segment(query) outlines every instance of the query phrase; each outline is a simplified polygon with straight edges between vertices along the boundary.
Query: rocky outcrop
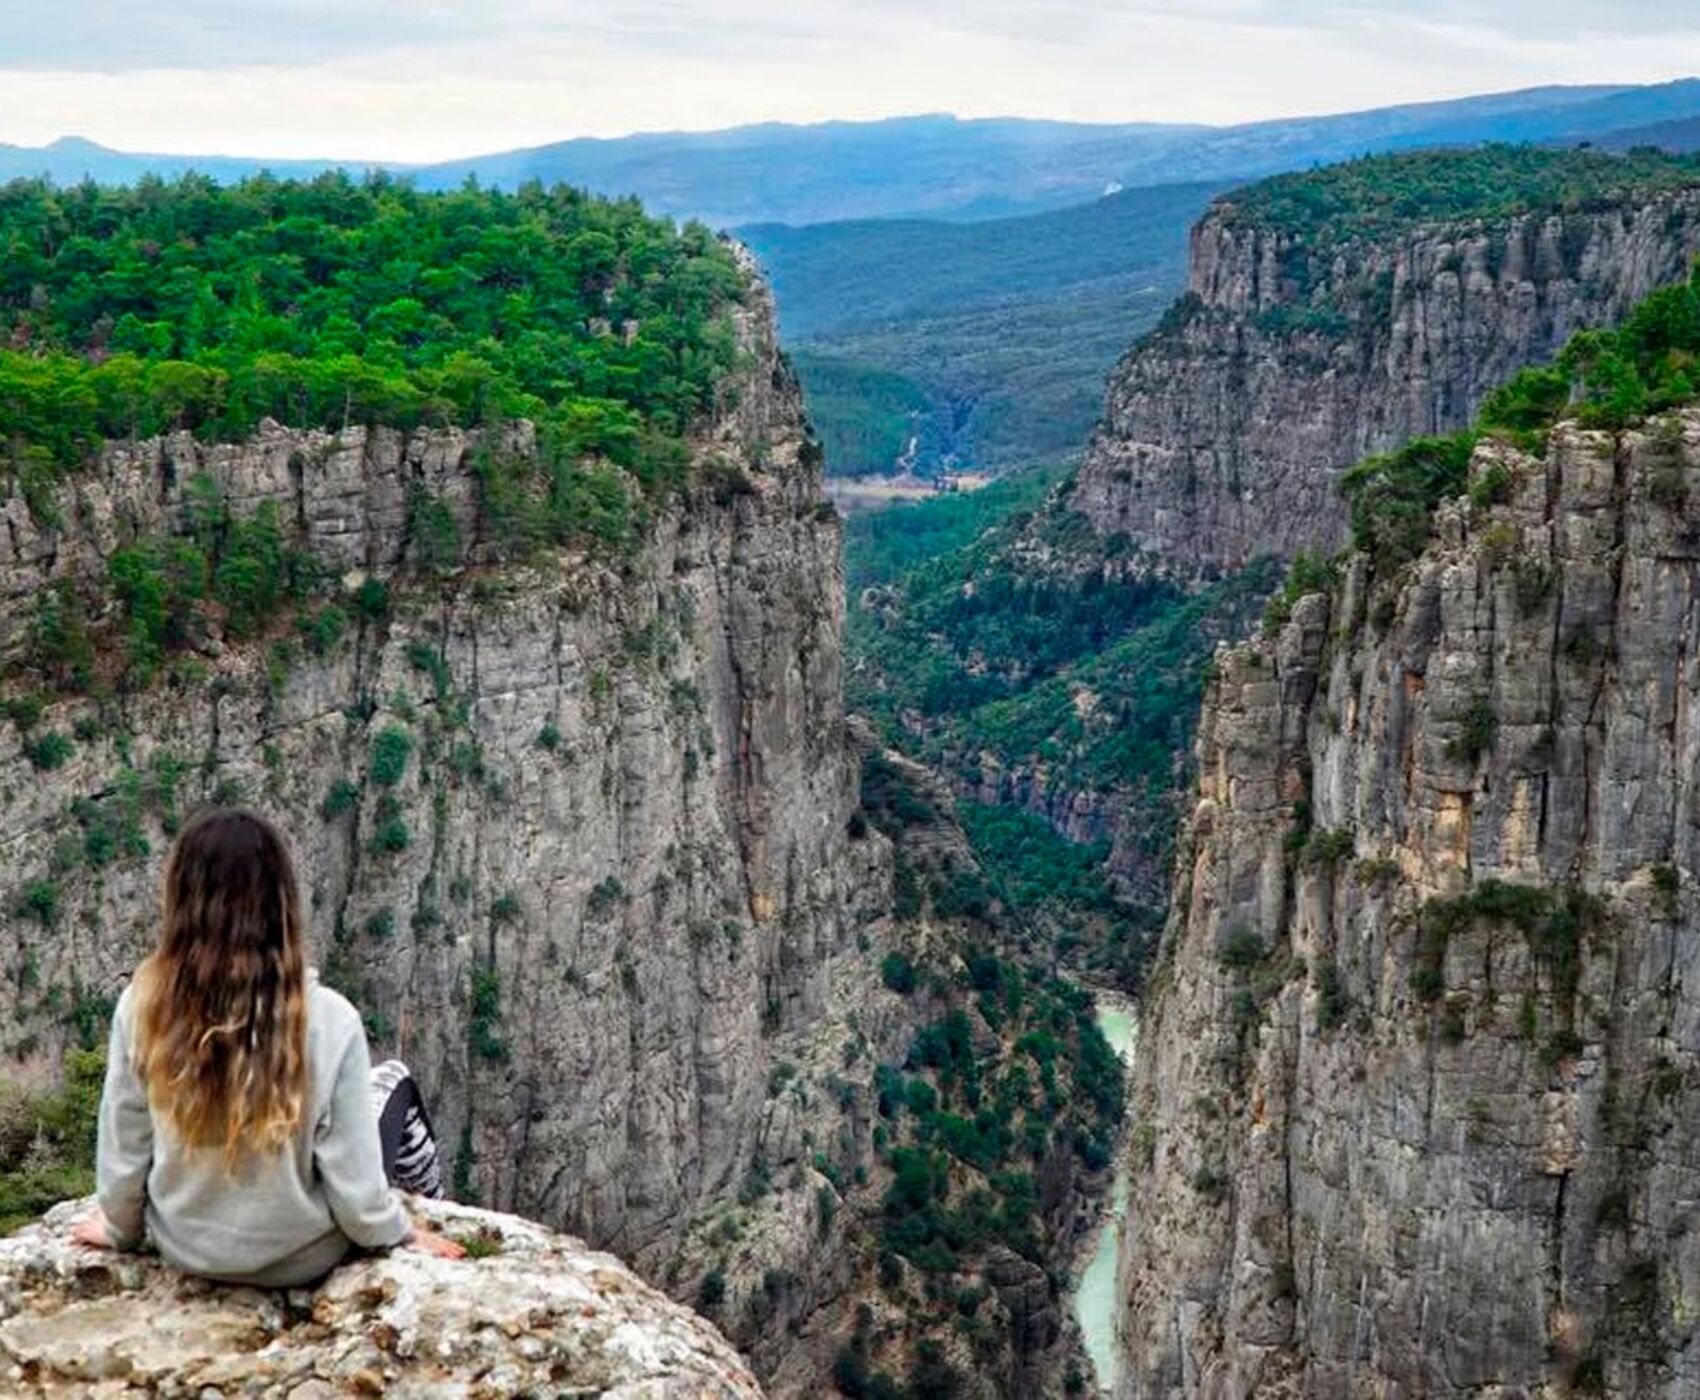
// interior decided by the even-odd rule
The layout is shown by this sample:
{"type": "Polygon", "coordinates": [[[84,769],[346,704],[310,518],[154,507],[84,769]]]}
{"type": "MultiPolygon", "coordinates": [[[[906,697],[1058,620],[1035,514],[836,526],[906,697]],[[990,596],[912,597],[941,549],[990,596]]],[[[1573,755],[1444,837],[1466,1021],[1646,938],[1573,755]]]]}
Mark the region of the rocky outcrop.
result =
{"type": "Polygon", "coordinates": [[[1224,574],[1265,553],[1288,559],[1303,548],[1333,549],[1344,538],[1346,514],[1335,483],[1341,469],[1417,435],[1453,430],[1472,421],[1486,394],[1520,368],[1550,358],[1577,329],[1613,324],[1649,290],[1684,273],[1700,244],[1700,192],[1684,190],[1630,201],[1601,200],[1584,211],[1419,225],[1392,239],[1332,242],[1242,219],[1229,195],[1192,232],[1188,291],[1155,332],[1134,347],[1111,376],[1104,415],[1080,471],[1074,503],[1105,536],[1124,535],[1159,568],[1188,580],[1224,574]]]}
{"type": "Polygon", "coordinates": [[[315,1289],[278,1292],[219,1287],[178,1275],[151,1256],[110,1254],[70,1243],[66,1227],[94,1204],[88,1200],[57,1206],[43,1222],[0,1241],[0,1387],[14,1397],[261,1397],[271,1400],[330,1400],[332,1396],[475,1397],[497,1400],[523,1395],[596,1395],[641,1400],[756,1400],[762,1392],[741,1359],[710,1325],[638,1279],[616,1259],[517,1218],[444,1204],[414,1204],[435,1228],[473,1243],[476,1255],[454,1263],[404,1249],[344,1264],[315,1289]]]}
{"type": "Polygon", "coordinates": [[[1355,556],[1332,595],[1304,598],[1279,633],[1221,653],[1198,739],[1200,775],[1136,1076],[1134,1201],[1121,1261],[1128,1396],[1691,1395],[1699,1387],[1700,1245],[1691,1217],[1700,1151],[1700,1000],[1695,658],[1700,593],[1700,413],[1685,411],[1618,435],[1559,427],[1541,459],[1484,442],[1473,468],[1510,474],[1503,506],[1442,505],[1427,553],[1390,579],[1355,556]]]}

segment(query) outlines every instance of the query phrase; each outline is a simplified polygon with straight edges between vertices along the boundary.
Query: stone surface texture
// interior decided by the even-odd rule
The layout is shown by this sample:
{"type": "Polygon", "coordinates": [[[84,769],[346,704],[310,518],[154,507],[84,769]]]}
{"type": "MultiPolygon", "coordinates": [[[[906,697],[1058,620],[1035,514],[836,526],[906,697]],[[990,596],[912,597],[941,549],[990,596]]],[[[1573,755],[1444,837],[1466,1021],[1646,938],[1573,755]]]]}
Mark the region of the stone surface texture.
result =
{"type": "Polygon", "coordinates": [[[315,1289],[284,1292],[220,1287],[179,1275],[151,1255],[118,1255],[70,1243],[67,1225],[93,1206],[88,1200],[59,1205],[41,1222],[0,1241],[0,1390],[21,1400],[253,1397],[257,1400],[322,1400],[351,1395],[388,1396],[403,1400],[509,1400],[521,1396],[603,1396],[629,1400],[756,1400],[763,1393],[741,1358],[710,1325],[639,1279],[616,1259],[516,1217],[451,1205],[415,1203],[415,1211],[445,1233],[479,1242],[480,1257],[450,1262],[406,1248],[344,1264],[315,1289]]]}
{"type": "Polygon", "coordinates": [[[1162,326],[1135,346],[1111,375],[1104,416],[1087,450],[1074,501],[1104,536],[1123,534],[1158,567],[1186,579],[1221,575],[1265,554],[1288,558],[1302,548],[1333,549],[1345,536],[1346,512],[1335,483],[1341,469],[1417,435],[1458,429],[1472,421],[1486,394],[1522,366],[1549,359],[1575,330],[1616,323],[1649,290],[1684,273],[1700,245],[1700,191],[1680,191],[1641,202],[1580,212],[1422,226],[1385,242],[1323,244],[1235,219],[1231,196],[1202,219],[1192,233],[1188,293],[1162,326]]]}
{"type": "Polygon", "coordinates": [[[1616,435],[1560,426],[1540,459],[1485,442],[1474,470],[1501,462],[1515,483],[1504,505],[1444,504],[1427,552],[1393,578],[1374,579],[1359,555],[1332,593],[1304,598],[1278,633],[1220,652],[1198,739],[1199,776],[1135,1076],[1133,1207],[1120,1261],[1127,1396],[1688,1396],[1700,1393],[1700,935],[1700,412],[1683,411],[1616,435]],[[1577,910],[1575,924],[1472,916],[1436,938],[1435,913],[1492,878],[1577,910]]]}

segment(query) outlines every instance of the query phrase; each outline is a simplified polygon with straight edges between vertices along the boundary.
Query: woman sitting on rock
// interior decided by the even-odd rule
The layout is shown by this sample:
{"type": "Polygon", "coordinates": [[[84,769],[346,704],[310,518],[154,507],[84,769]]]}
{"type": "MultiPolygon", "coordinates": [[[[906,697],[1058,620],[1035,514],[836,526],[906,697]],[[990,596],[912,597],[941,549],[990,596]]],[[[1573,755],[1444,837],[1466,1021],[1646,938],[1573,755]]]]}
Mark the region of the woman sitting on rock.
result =
{"type": "Polygon", "coordinates": [[[114,1015],[100,1115],[97,1166],[99,1212],[77,1223],[74,1237],[86,1244],[130,1251],[141,1246],[145,1229],[166,1261],[189,1274],[271,1288],[317,1281],[353,1248],[382,1249],[404,1244],[452,1259],[465,1253],[458,1244],[411,1223],[391,1186],[439,1197],[442,1180],[435,1143],[412,1077],[395,1061],[373,1070],[360,1015],[305,967],[298,892],[287,846],[270,824],[247,811],[219,810],[198,817],[180,834],[167,865],[159,943],[120,998],[114,1015]]]}

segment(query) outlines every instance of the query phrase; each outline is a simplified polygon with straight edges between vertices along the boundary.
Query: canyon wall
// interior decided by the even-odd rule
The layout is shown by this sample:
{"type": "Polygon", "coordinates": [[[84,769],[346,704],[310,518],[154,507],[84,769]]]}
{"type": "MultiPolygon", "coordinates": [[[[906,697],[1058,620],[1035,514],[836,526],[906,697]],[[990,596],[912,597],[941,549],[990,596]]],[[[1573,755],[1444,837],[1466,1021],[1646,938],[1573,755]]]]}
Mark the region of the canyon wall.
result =
{"type": "Polygon", "coordinates": [[[1132,1211],[1120,1261],[1127,1396],[1692,1395],[1699,1387],[1700,1249],[1692,1204],[1700,1182],[1700,903],[1692,874],[1700,865],[1700,671],[1700,414],[1689,409],[1618,434],[1559,427],[1538,458],[1493,441],[1478,446],[1474,472],[1503,467],[1512,485],[1503,505],[1442,504],[1427,552],[1390,578],[1354,555],[1332,593],[1305,597],[1278,632],[1220,652],[1198,738],[1199,777],[1149,1005],[1134,1098],[1132,1211]]]}
{"type": "Polygon", "coordinates": [[[1700,191],[1678,190],[1632,200],[1599,200],[1583,210],[1422,225],[1385,239],[1337,240],[1261,225],[1240,215],[1229,195],[1193,229],[1187,292],[1156,331],[1135,346],[1111,375],[1104,416],[1088,447],[1073,502],[1105,536],[1123,535],[1156,566],[1186,581],[1228,573],[1265,554],[1288,559],[1304,548],[1333,549],[1345,538],[1346,512],[1335,485],[1340,470],[1417,435],[1453,430],[1471,423],[1486,394],[1521,367],[1550,358],[1576,329],[1614,324],[1648,291],[1683,274],[1700,245],[1700,191]]]}
{"type": "Polygon", "coordinates": [[[474,453],[537,451],[524,425],[494,445],[457,431],[265,431],[248,443],[208,446],[186,436],[112,446],[65,490],[62,529],[39,527],[17,496],[7,501],[0,588],[9,619],[49,580],[99,568],[124,541],[181,530],[192,480],[209,477],[238,518],[271,501],[304,548],[347,578],[392,578],[391,608],[315,656],[289,634],[248,646],[212,638],[141,693],[54,703],[33,730],[83,736],[50,772],[33,762],[22,724],[0,730],[0,828],[5,844],[6,1048],[57,1053],[72,1002],[109,999],[151,941],[165,820],[199,796],[245,797],[280,819],[296,846],[317,960],[366,1013],[379,1053],[399,1053],[418,1073],[464,1180],[489,1202],[567,1227],[642,1262],[679,1236],[694,1209],[742,1177],[765,1109],[769,1040],[819,1017],[832,956],[851,946],[852,872],[843,834],[857,795],[840,702],[837,528],[819,506],[817,473],[798,459],[805,439],[799,398],[776,355],[762,305],[744,325],[752,365],[700,447],[704,461],[725,462],[736,489],[699,489],[662,510],[628,551],[506,568],[483,566],[474,453]],[[411,507],[424,492],[453,517],[460,559],[448,578],[407,578],[411,507]],[[375,741],[403,735],[404,771],[385,784],[372,780],[375,741]],[[53,920],[18,914],[21,892],[49,880],[60,890],[53,920]],[[124,824],[116,853],[88,855],[90,832],[124,824]]]}
{"type": "MultiPolygon", "coordinates": [[[[858,781],[840,698],[840,567],[837,523],[823,502],[797,390],[775,348],[766,294],[753,286],[740,324],[746,365],[696,444],[698,484],[650,518],[629,547],[508,565],[479,505],[478,461],[489,452],[534,462],[540,449],[527,424],[488,434],[353,427],[335,434],[268,427],[243,444],[205,444],[185,436],[110,446],[60,493],[58,528],[42,527],[17,495],[5,500],[0,538],[0,647],[23,648],[33,599],[50,581],[96,577],[125,543],[186,532],[192,494],[210,479],[236,519],[271,503],[296,544],[339,574],[350,627],[329,646],[310,646],[288,623],[246,643],[206,635],[141,692],[57,699],[33,722],[0,725],[0,945],[9,975],[0,994],[0,1036],[20,1078],[50,1078],[62,1048],[95,1024],[153,938],[160,863],[178,819],[201,800],[248,800],[279,820],[295,845],[316,963],[364,1011],[377,1055],[401,1055],[421,1079],[460,1194],[575,1231],[657,1277],[675,1269],[690,1228],[762,1170],[808,1158],[768,1082],[771,1066],[880,984],[857,940],[889,928],[889,864],[880,839],[848,840],[858,781]],[[442,570],[418,569],[419,501],[430,501],[455,555],[442,570]],[[350,600],[369,578],[388,582],[388,610],[368,618],[350,600]],[[53,734],[70,750],[43,768],[42,736],[53,734]],[[399,774],[378,775],[384,745],[404,756],[399,774]]],[[[806,1278],[827,1269],[810,1214],[774,1259],[806,1278]]]]}

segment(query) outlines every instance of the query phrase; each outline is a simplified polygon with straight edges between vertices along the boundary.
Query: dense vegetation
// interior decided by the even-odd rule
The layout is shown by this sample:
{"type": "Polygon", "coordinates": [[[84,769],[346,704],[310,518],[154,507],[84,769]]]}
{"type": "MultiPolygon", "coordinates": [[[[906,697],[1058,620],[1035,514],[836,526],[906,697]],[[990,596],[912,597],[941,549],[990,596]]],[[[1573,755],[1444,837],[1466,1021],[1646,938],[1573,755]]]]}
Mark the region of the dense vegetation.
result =
{"type": "Polygon", "coordinates": [[[1204,668],[1216,641],[1239,635],[1260,606],[1277,576],[1272,563],[1250,569],[1191,597],[1165,599],[1147,618],[1108,645],[1091,648],[1068,665],[1016,694],[977,708],[964,715],[946,742],[965,751],[988,750],[1010,759],[1038,759],[1064,787],[1141,792],[1154,799],[1170,791],[1188,748],[1199,702],[1204,668]]]}
{"type": "Polygon", "coordinates": [[[1442,149],[1369,156],[1302,172],[1279,175],[1234,192],[1220,203],[1220,213],[1230,224],[1292,234],[1318,246],[1356,239],[1384,239],[1418,223],[1550,213],[1583,213],[1612,207],[1627,199],[1700,184],[1700,157],[1671,155],[1645,148],[1620,156],[1582,147],[1566,149],[1493,143],[1468,150],[1442,149]]]}
{"type": "Polygon", "coordinates": [[[1479,419],[1482,429],[1521,433],[1542,432],[1563,417],[1573,415],[1584,427],[1621,428],[1651,413],[1691,401],[1700,391],[1700,270],[1698,264],[1687,281],[1660,289],[1645,297],[1617,329],[1583,331],[1572,337],[1553,366],[1524,370],[1490,396],[1479,419]]]}
{"type": "MultiPolygon", "coordinates": [[[[1174,594],[1168,586],[1134,571],[1116,571],[1087,519],[1077,513],[1061,508],[1015,512],[964,546],[916,564],[897,584],[894,597],[875,596],[850,621],[855,650],[850,691],[853,703],[870,714],[894,720],[910,708],[929,718],[957,713],[1016,694],[1076,658],[1099,650],[1157,612],[1174,594]],[[1011,551],[1038,549],[1056,561],[1055,567],[1033,566],[1011,551]]],[[[873,545],[884,533],[877,522],[858,542],[873,545]]],[[[853,575],[864,566],[852,560],[853,575]]],[[[902,529],[901,516],[889,528],[902,529]]]]}
{"type": "Polygon", "coordinates": [[[885,511],[854,514],[846,521],[844,531],[847,589],[853,598],[869,587],[897,583],[913,570],[938,557],[959,550],[990,529],[1004,525],[1009,516],[1034,512],[1067,474],[1063,467],[1043,466],[1004,475],[975,492],[942,495],[926,501],[897,503],[885,511]]]}
{"type": "Polygon", "coordinates": [[[936,397],[928,388],[905,375],[851,358],[804,348],[791,357],[804,390],[809,416],[823,443],[828,469],[836,475],[862,475],[889,472],[912,455],[918,465],[939,459],[936,397]]]}
{"type": "MultiPolygon", "coordinates": [[[[950,1395],[951,1369],[934,1347],[937,1328],[951,1328],[989,1365],[1008,1342],[989,1323],[991,1290],[982,1271],[990,1250],[1005,1247],[1047,1270],[1057,1287],[1058,1234],[1068,1223],[1039,1183],[1059,1180],[1059,1162],[1072,1158],[1088,1173],[1109,1167],[1124,1108],[1124,1069],[1096,1025],[1090,994],[1050,971],[1050,951],[1025,939],[991,876],[953,850],[944,813],[914,772],[876,753],[864,762],[863,817],[892,839],[899,875],[899,901],[958,925],[962,957],[890,952],[881,966],[887,988],[924,1008],[921,1026],[899,1060],[873,1065],[867,1092],[875,1114],[873,1142],[884,1171],[877,1181],[878,1282],[913,1327],[936,1329],[916,1344],[902,1384],[864,1326],[839,1355],[834,1377],[847,1396],[950,1395]]],[[[843,1164],[824,1163],[829,1175],[843,1175],[843,1164]]]]}
{"type": "MultiPolygon", "coordinates": [[[[730,310],[744,279],[729,250],[696,225],[683,230],[645,217],[635,203],[596,200],[566,189],[424,195],[394,181],[326,175],[305,184],[257,178],[227,189],[194,177],[118,190],[18,182],[0,191],[0,390],[0,485],[18,489],[40,524],[59,526],[66,499],[58,484],[105,440],[186,428],[208,438],[241,437],[268,416],[295,426],[489,424],[524,414],[540,425],[540,453],[522,461],[487,446],[476,455],[477,527],[489,559],[514,559],[545,543],[573,540],[614,547],[630,540],[646,497],[661,498],[682,484],[691,458],[682,439],[710,407],[736,357],[730,310]]],[[[384,611],[381,583],[347,598],[269,506],[249,516],[229,509],[210,478],[187,482],[182,532],[122,542],[101,575],[68,580],[36,596],[20,661],[26,684],[86,690],[148,683],[167,657],[217,636],[252,638],[293,610],[300,647],[323,653],[351,624],[384,611]]],[[[444,502],[418,489],[407,504],[409,561],[425,573],[456,566],[473,544],[444,502]]]]}
{"type": "MultiPolygon", "coordinates": [[[[956,496],[852,520],[845,540],[851,593],[849,691],[853,704],[880,721],[885,737],[977,791],[987,756],[1004,769],[1043,769],[1049,800],[1060,813],[1073,793],[1103,794],[1124,830],[1137,835],[1138,862],[1160,888],[1175,825],[1176,805],[1207,659],[1217,640],[1238,635],[1250,623],[1276,575],[1267,565],[1189,599],[1128,569],[1124,541],[1100,540],[1068,506],[1066,478],[1047,502],[1046,485],[1063,474],[1017,474],[976,495],[956,496]]],[[[960,816],[988,877],[1005,902],[1046,930],[1054,945],[1099,971],[1133,979],[1161,902],[1155,887],[1147,905],[1116,897],[1105,867],[1106,841],[1075,844],[1057,833],[1040,811],[962,803],[960,816]]]]}
{"type": "Polygon", "coordinates": [[[994,889],[1009,907],[1051,931],[1047,945],[1064,956],[1090,938],[1099,945],[1094,963],[1100,969],[1129,962],[1132,951],[1123,946],[1139,928],[1136,919],[1111,890],[1105,871],[1110,841],[1074,842],[1058,834],[1041,815],[1010,805],[966,802],[959,804],[957,816],[994,889]]]}
{"type": "Polygon", "coordinates": [[[1354,545],[1369,553],[1379,571],[1388,572],[1416,557],[1427,541],[1433,510],[1443,501],[1469,492],[1480,505],[1490,504],[1508,484],[1502,469],[1491,470],[1470,481],[1471,454],[1482,434],[1500,435],[1538,451],[1548,430],[1562,418],[1572,418],[1586,428],[1617,429],[1700,396],[1700,269],[1698,265],[1688,280],[1651,292],[1616,329],[1587,330],[1574,335],[1552,365],[1525,369],[1488,396],[1474,429],[1446,436],[1416,439],[1396,451],[1367,459],[1343,475],[1341,485],[1351,504],[1354,545]]]}
{"type": "Polygon", "coordinates": [[[646,217],[635,202],[594,199],[565,188],[427,195],[380,176],[357,183],[338,173],[301,183],[258,177],[225,189],[195,176],[118,190],[15,182],[0,189],[0,360],[0,414],[11,471],[26,482],[79,463],[99,439],[186,429],[217,437],[242,436],[267,415],[289,425],[476,423],[518,415],[537,419],[565,453],[611,460],[649,479],[675,468],[668,446],[706,409],[735,349],[726,307],[740,293],[741,275],[729,251],[698,225],[681,230],[646,217]]]}
{"type": "Polygon", "coordinates": [[[99,1050],[76,1050],[67,1055],[63,1085],[56,1091],[34,1093],[8,1081],[0,1084],[0,1236],[33,1219],[58,1201],[91,1193],[94,1187],[93,1165],[98,1105],[104,1075],[105,1059],[99,1050]]]}
{"type": "Polygon", "coordinates": [[[1066,508],[1066,482],[1054,500],[1035,509],[1029,504],[1052,474],[1010,477],[979,495],[958,496],[853,520],[845,543],[853,592],[867,597],[849,620],[852,651],[851,697],[860,709],[885,721],[888,738],[913,742],[917,719],[931,739],[927,752],[990,750],[1012,761],[1037,756],[1087,785],[1108,787],[1170,766],[1177,747],[1184,750],[1201,667],[1209,646],[1247,620],[1273,583],[1273,571],[1264,567],[1191,598],[1122,566],[1126,542],[1098,539],[1084,519],[1066,508]],[[1077,703],[1083,688],[1097,697],[1090,706],[1077,703]]]}

